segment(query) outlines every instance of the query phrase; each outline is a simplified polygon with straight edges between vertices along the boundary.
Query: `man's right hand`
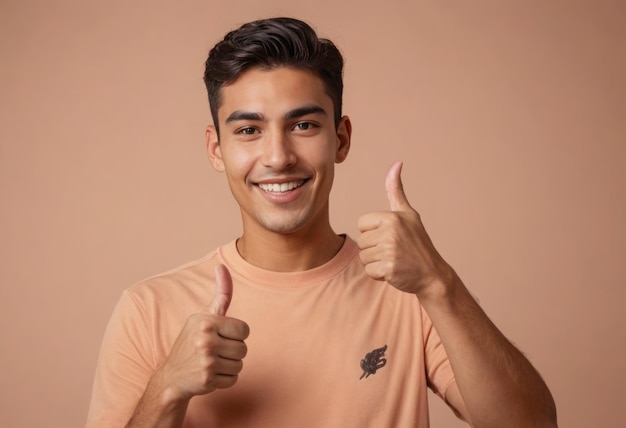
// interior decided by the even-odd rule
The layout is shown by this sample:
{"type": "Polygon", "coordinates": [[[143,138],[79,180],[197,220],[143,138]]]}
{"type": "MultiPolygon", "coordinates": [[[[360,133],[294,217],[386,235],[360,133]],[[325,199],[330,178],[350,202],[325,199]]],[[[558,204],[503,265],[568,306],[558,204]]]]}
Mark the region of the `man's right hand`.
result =
{"type": "Polygon", "coordinates": [[[200,312],[189,316],[174,344],[166,360],[156,373],[175,400],[189,400],[192,396],[207,394],[219,388],[229,388],[235,384],[243,367],[243,359],[248,351],[244,340],[249,336],[249,327],[245,322],[225,316],[231,300],[233,292],[232,278],[227,268],[220,264],[215,267],[216,279],[215,293],[211,302],[200,312]]]}

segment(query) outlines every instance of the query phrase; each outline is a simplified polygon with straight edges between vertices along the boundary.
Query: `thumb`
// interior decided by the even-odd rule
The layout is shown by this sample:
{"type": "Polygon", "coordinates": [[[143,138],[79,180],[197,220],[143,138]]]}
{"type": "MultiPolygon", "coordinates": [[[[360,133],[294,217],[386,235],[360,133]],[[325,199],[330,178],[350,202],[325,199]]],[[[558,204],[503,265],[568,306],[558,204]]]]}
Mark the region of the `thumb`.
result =
{"type": "Polygon", "coordinates": [[[412,209],[405,195],[401,179],[402,161],[395,161],[390,168],[386,177],[385,186],[391,211],[404,211],[412,209]]]}
{"type": "Polygon", "coordinates": [[[218,264],[215,268],[216,281],[215,290],[212,301],[203,311],[216,315],[225,316],[232,298],[233,290],[232,278],[227,268],[222,264],[218,264]]]}

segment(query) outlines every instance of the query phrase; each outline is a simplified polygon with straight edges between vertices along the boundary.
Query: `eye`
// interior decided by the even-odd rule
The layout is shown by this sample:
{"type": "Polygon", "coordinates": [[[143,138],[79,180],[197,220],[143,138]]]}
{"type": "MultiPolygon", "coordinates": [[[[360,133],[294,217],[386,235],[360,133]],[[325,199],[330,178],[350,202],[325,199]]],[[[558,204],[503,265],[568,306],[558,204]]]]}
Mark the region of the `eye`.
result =
{"type": "Polygon", "coordinates": [[[257,132],[256,128],[252,127],[245,127],[238,130],[237,131],[238,134],[247,135],[253,135],[257,132]]]}
{"type": "Polygon", "coordinates": [[[294,127],[295,130],[304,131],[310,130],[317,126],[313,123],[309,122],[298,122],[294,127]]]}

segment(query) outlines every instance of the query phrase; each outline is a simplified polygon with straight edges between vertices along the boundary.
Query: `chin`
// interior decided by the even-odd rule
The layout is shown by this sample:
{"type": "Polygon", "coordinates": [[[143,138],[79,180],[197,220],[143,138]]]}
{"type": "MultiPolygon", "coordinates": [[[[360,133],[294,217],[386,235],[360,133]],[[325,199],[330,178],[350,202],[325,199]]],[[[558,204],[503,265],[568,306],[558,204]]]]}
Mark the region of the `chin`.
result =
{"type": "Polygon", "coordinates": [[[266,230],[276,233],[285,235],[294,233],[300,230],[309,222],[310,218],[301,216],[281,219],[279,215],[275,216],[269,216],[269,218],[260,219],[259,222],[266,230]]]}

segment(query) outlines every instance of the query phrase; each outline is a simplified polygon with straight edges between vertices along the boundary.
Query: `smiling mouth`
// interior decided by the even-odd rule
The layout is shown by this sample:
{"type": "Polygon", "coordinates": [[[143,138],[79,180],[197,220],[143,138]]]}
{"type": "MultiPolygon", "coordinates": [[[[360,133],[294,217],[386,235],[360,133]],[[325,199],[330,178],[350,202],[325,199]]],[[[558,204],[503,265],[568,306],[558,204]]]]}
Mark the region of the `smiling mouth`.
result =
{"type": "Polygon", "coordinates": [[[282,183],[258,183],[259,188],[265,192],[272,193],[285,193],[293,190],[302,186],[307,180],[297,180],[299,181],[294,181],[282,183]]]}

